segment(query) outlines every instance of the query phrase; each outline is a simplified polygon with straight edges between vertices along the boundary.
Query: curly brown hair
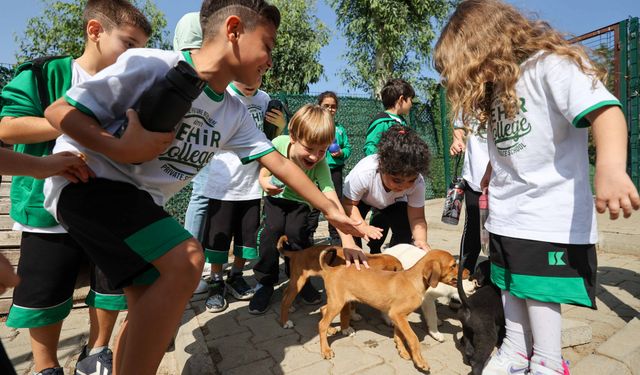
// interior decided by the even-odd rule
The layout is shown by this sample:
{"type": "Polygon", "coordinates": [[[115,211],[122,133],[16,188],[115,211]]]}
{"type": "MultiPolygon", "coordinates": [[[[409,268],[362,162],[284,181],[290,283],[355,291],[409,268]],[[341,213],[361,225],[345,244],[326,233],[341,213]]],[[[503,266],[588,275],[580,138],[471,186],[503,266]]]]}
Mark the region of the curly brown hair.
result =
{"type": "Polygon", "coordinates": [[[378,169],[381,173],[399,176],[414,176],[421,173],[425,178],[429,170],[429,165],[431,157],[428,146],[418,135],[415,131],[407,127],[399,125],[392,125],[382,136],[378,144],[378,169]]]}
{"type": "Polygon", "coordinates": [[[518,112],[518,100],[515,90],[515,86],[521,74],[520,64],[541,50],[566,57],[572,61],[585,73],[594,76],[594,85],[597,80],[605,80],[606,72],[593,64],[581,46],[570,44],[561,33],[553,29],[547,22],[527,18],[514,7],[498,0],[465,0],[460,3],[444,28],[436,45],[434,62],[436,70],[442,75],[443,84],[447,90],[447,99],[451,105],[450,116],[451,123],[459,114],[466,127],[475,117],[484,127],[490,117],[491,101],[497,99],[501,101],[509,118],[513,118],[518,112]]]}

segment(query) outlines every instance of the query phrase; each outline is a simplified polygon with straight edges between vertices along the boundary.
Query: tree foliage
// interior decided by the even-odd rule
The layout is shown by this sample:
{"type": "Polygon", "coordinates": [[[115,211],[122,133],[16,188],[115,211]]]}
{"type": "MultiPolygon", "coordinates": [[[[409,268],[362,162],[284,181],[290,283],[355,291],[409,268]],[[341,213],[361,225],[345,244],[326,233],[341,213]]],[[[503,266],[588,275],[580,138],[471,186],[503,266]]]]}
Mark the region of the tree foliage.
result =
{"type": "MultiPolygon", "coordinates": [[[[82,12],[86,4],[86,0],[57,1],[53,0],[41,0],[43,4],[43,14],[29,19],[23,36],[13,36],[20,47],[16,55],[16,61],[21,62],[42,56],[57,55],[71,55],[77,57],[81,55],[84,49],[84,31],[82,27],[82,12]]],[[[151,0],[134,0],[133,3],[143,12],[151,24],[154,32],[146,46],[157,48],[170,49],[171,45],[168,39],[168,32],[165,28],[167,23],[163,12],[159,10],[151,0]]]]}
{"type": "Polygon", "coordinates": [[[323,65],[318,62],[321,48],[329,43],[329,34],[326,27],[316,16],[312,14],[315,10],[315,1],[307,0],[274,0],[270,2],[280,9],[282,18],[278,33],[276,46],[273,52],[273,66],[265,76],[263,80],[263,90],[272,93],[278,92],[297,93],[306,93],[310,84],[318,82],[322,76],[324,71],[323,65]]]}
{"type": "Polygon", "coordinates": [[[343,79],[352,87],[365,90],[374,96],[378,95],[385,82],[391,78],[405,78],[419,89],[426,89],[433,82],[420,74],[420,68],[430,63],[433,42],[436,37],[436,32],[442,24],[455,2],[450,0],[327,0],[336,12],[338,27],[344,31],[348,47],[346,58],[348,66],[343,72],[343,79]]]}

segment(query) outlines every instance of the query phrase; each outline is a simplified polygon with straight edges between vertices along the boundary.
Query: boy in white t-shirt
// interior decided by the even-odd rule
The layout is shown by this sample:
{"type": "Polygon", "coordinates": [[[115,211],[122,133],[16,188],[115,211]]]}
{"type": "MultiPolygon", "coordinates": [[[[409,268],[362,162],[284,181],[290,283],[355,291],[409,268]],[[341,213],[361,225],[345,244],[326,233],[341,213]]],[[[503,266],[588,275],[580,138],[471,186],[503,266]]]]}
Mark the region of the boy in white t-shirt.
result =
{"type": "MultiPolygon", "coordinates": [[[[243,165],[234,152],[223,151],[214,155],[213,159],[202,171],[204,179],[202,195],[207,198],[208,206],[203,235],[203,246],[205,250],[205,261],[211,264],[209,295],[204,304],[208,312],[220,312],[225,310],[228,305],[225,296],[227,291],[240,300],[250,300],[254,292],[241,275],[247,259],[256,259],[258,255],[257,251],[256,236],[260,221],[260,205],[262,193],[258,180],[260,165],[256,163],[243,165]],[[233,264],[225,283],[223,279],[223,264],[227,262],[232,238],[234,243],[233,249],[234,257],[233,264]]],[[[242,101],[251,115],[258,129],[262,130],[265,116],[273,123],[280,123],[283,129],[285,120],[282,112],[276,109],[265,114],[270,99],[269,95],[258,88],[261,83],[260,79],[256,84],[251,86],[236,82],[231,83],[227,88],[228,93],[242,101]]]]}
{"type": "Polygon", "coordinates": [[[97,177],[84,184],[66,184],[58,178],[48,179],[45,185],[45,206],[82,246],[115,286],[123,286],[129,306],[128,319],[122,328],[117,347],[115,368],[121,373],[151,374],[155,372],[201,274],[204,262],[201,244],[162,208],[167,199],[177,192],[221,149],[234,150],[243,162],[258,160],[324,211],[336,226],[350,233],[359,234],[354,222],[343,215],[338,207],[323,196],[295,165],[275,152],[271,144],[259,130],[243,104],[224,90],[231,81],[254,82],[272,66],[271,55],[280,18],[279,9],[262,1],[236,0],[225,2],[205,0],[200,13],[203,35],[202,48],[183,53],[148,49],[134,49],[122,55],[115,64],[84,83],[69,90],[64,99],[56,101],[45,113],[51,124],[64,133],[56,145],[57,150],[80,150],[86,155],[88,164],[97,177]],[[134,109],[142,95],[180,61],[188,62],[207,85],[178,124],[174,132],[152,132],[143,128],[134,109]],[[112,134],[120,134],[126,122],[126,128],[119,139],[112,134]]]}
{"type": "MultiPolygon", "coordinates": [[[[428,170],[430,156],[427,144],[411,129],[400,125],[394,125],[383,133],[379,142],[377,153],[363,158],[350,172],[345,179],[343,193],[343,205],[346,213],[355,219],[362,220],[369,210],[374,208],[369,225],[383,229],[381,238],[371,239],[368,243],[371,254],[380,253],[389,227],[392,231],[391,246],[401,243],[412,243],[426,251],[430,249],[427,243],[427,225],[424,212],[425,198],[425,184],[423,176],[428,170]]],[[[360,240],[356,238],[356,245],[361,246],[360,240]]]]}

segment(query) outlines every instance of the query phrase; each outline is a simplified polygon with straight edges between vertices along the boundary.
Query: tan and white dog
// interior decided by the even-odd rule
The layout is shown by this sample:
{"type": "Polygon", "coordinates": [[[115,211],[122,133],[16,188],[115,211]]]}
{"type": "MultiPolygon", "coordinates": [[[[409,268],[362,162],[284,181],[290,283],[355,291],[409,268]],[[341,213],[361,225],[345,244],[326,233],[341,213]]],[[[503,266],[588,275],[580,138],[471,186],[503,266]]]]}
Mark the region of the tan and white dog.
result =
{"type": "MultiPolygon", "coordinates": [[[[437,299],[442,303],[448,303],[452,300],[459,301],[459,295],[456,287],[445,283],[440,282],[436,287],[427,289],[422,302],[421,307],[426,324],[428,333],[431,337],[440,342],[444,342],[444,336],[439,332],[438,327],[441,323],[437,316],[436,305],[435,303],[437,299]]],[[[408,244],[400,244],[383,250],[383,254],[392,255],[400,261],[404,269],[409,269],[423,257],[427,254],[425,251],[415,246],[408,244]]],[[[467,295],[471,295],[476,289],[475,283],[465,278],[462,282],[463,287],[467,295]]],[[[383,318],[388,325],[392,324],[387,316],[383,313],[383,318]]],[[[468,277],[468,270],[467,273],[466,277],[468,277]]]]}

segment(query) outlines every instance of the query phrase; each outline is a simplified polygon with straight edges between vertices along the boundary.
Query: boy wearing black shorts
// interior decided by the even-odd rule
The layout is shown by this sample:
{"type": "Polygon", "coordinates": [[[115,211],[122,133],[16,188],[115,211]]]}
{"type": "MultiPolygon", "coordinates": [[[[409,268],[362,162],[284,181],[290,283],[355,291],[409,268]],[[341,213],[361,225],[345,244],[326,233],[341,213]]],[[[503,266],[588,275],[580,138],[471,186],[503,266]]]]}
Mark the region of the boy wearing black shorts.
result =
{"type": "MultiPolygon", "coordinates": [[[[43,207],[43,181],[30,177],[14,177],[11,189],[11,217],[15,221],[14,230],[22,231],[20,260],[18,266],[18,273],[22,281],[14,291],[12,304],[7,321],[9,327],[29,329],[36,373],[63,374],[56,354],[63,320],[71,310],[76,279],[81,268],[89,261],[81,248],[43,207]]],[[[69,57],[51,58],[27,63],[18,68],[19,74],[3,89],[2,98],[5,104],[1,112],[0,137],[5,141],[14,144],[17,152],[40,157],[50,155],[55,139],[61,134],[43,118],[46,105],[62,96],[72,86],[88,79],[105,67],[114,63],[119,55],[130,47],[143,47],[151,33],[151,26],[142,13],[127,1],[88,1],[83,13],[86,43],[83,55],[76,59],[69,57]],[[35,72],[40,68],[41,74],[35,72]]],[[[81,354],[76,367],[77,373],[93,373],[101,369],[110,373],[112,352],[107,348],[119,310],[126,310],[127,304],[122,290],[113,288],[99,269],[91,266],[91,289],[85,301],[89,306],[90,330],[87,346],[81,354]]]]}
{"type": "Polygon", "coordinates": [[[241,102],[225,93],[226,86],[233,80],[249,84],[254,82],[272,66],[271,55],[280,18],[279,10],[263,1],[243,0],[218,1],[205,0],[200,15],[204,41],[200,49],[181,52],[139,49],[123,54],[118,62],[93,79],[73,88],[46,111],[47,119],[65,134],[57,141],[56,150],[78,150],[86,154],[88,164],[97,177],[84,184],[68,184],[56,177],[47,180],[45,187],[45,204],[114,284],[124,288],[129,306],[128,318],[121,330],[117,347],[115,364],[118,374],[154,374],[200,277],[204,262],[201,244],[163,210],[162,205],[177,192],[221,149],[233,150],[244,163],[258,160],[276,175],[300,191],[338,227],[350,233],[359,234],[352,221],[322,195],[297,167],[277,153],[253,120],[241,102]],[[135,111],[129,109],[135,106],[143,94],[180,61],[186,61],[208,85],[178,124],[176,131],[168,133],[152,132],[142,127],[135,111]],[[125,122],[129,123],[120,138],[113,136],[121,131],[125,122]]]}

